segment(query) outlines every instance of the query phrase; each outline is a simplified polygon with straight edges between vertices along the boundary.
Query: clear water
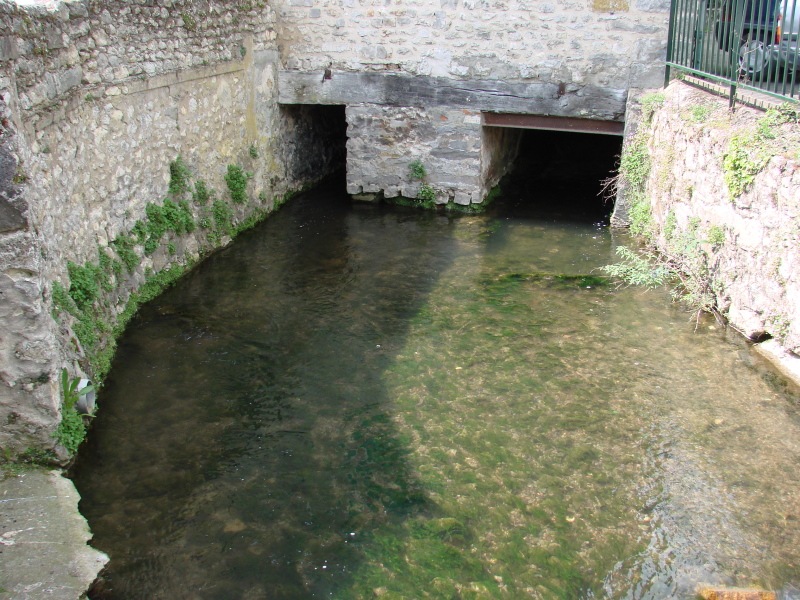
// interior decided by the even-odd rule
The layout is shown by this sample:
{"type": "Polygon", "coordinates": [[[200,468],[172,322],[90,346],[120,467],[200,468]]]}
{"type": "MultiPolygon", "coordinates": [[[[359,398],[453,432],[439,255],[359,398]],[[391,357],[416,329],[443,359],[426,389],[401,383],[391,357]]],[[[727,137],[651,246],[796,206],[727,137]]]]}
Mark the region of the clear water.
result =
{"type": "Polygon", "coordinates": [[[664,294],[598,284],[598,267],[613,261],[615,244],[626,243],[598,224],[546,220],[512,206],[488,216],[442,216],[389,207],[351,206],[343,196],[324,187],[296,200],[231,247],[215,255],[143,310],[122,339],[94,427],[74,474],[97,547],[112,558],[92,597],[116,599],[485,598],[691,598],[698,582],[778,588],[800,582],[800,422],[794,398],[762,367],[744,342],[711,322],[696,327],[664,294]]]}

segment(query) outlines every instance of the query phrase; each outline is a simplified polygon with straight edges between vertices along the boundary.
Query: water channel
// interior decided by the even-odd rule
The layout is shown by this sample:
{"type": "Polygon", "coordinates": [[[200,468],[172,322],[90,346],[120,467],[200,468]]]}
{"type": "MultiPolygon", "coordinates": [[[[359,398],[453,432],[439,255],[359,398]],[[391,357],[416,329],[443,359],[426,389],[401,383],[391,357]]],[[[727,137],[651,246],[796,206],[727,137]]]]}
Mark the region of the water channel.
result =
{"type": "Polygon", "coordinates": [[[779,589],[800,584],[800,419],[796,399],[759,362],[743,339],[710,321],[696,328],[666,294],[605,285],[597,268],[614,260],[614,245],[630,241],[611,233],[599,215],[569,204],[569,189],[516,181],[493,210],[481,216],[432,214],[399,207],[351,204],[337,180],[301,196],[189,274],[145,308],[125,333],[101,399],[101,409],[73,474],[98,547],[112,557],[92,599],[303,599],[692,598],[698,581],[779,589]]]}

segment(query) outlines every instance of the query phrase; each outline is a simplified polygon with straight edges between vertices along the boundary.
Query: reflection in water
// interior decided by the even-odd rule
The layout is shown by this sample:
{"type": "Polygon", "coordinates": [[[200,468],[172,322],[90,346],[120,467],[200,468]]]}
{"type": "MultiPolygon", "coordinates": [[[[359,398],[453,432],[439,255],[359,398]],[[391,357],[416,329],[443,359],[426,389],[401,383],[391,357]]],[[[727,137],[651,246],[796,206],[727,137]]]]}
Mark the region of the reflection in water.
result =
{"type": "Polygon", "coordinates": [[[323,189],[306,195],[209,260],[141,312],[124,337],[102,399],[103,405],[74,475],[98,547],[112,556],[95,598],[425,598],[690,598],[698,581],[777,586],[798,581],[800,424],[790,399],[763,377],[744,342],[704,324],[696,335],[684,314],[659,294],[610,287],[595,279],[597,267],[613,260],[613,238],[604,226],[536,220],[521,209],[476,217],[448,217],[381,207],[357,207],[323,189]]]}

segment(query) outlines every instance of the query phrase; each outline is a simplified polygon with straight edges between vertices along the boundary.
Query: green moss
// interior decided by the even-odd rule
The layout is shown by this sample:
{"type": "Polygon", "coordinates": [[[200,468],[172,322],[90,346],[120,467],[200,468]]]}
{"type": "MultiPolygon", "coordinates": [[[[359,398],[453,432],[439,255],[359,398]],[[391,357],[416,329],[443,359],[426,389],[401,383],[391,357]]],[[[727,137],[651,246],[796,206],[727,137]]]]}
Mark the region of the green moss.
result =
{"type": "Polygon", "coordinates": [[[197,31],[197,20],[190,14],[184,11],[181,15],[184,26],[188,31],[193,32],[197,31]]]}
{"type": "Polygon", "coordinates": [[[240,233],[253,227],[264,219],[268,214],[266,210],[262,209],[257,209],[248,218],[235,226],[233,235],[234,237],[240,233]]]}

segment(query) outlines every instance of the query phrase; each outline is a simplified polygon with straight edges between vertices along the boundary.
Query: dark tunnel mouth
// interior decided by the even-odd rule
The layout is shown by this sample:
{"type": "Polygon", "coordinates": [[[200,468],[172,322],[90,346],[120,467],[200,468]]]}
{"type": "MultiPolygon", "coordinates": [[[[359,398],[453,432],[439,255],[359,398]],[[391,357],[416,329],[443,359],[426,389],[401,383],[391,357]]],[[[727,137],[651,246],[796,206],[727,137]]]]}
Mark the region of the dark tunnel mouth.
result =
{"type": "Polygon", "coordinates": [[[623,139],[620,135],[541,129],[523,129],[518,153],[508,174],[501,183],[502,193],[499,209],[546,219],[586,221],[607,223],[614,208],[615,185],[613,181],[617,174],[623,139]]]}
{"type": "Polygon", "coordinates": [[[317,181],[333,172],[345,170],[347,154],[347,126],[345,105],[303,104],[280,104],[279,110],[282,134],[280,142],[289,176],[299,180],[317,181]]]}
{"type": "MultiPolygon", "coordinates": [[[[489,210],[496,214],[511,214],[554,220],[607,223],[614,208],[615,185],[623,139],[621,135],[599,132],[567,131],[545,128],[523,128],[490,126],[485,130],[502,130],[519,135],[519,149],[500,184],[501,193],[489,210]]],[[[309,104],[279,104],[282,128],[286,134],[281,144],[291,176],[309,181],[318,181],[323,177],[336,172],[343,176],[347,165],[348,128],[345,105],[309,104]]]]}

